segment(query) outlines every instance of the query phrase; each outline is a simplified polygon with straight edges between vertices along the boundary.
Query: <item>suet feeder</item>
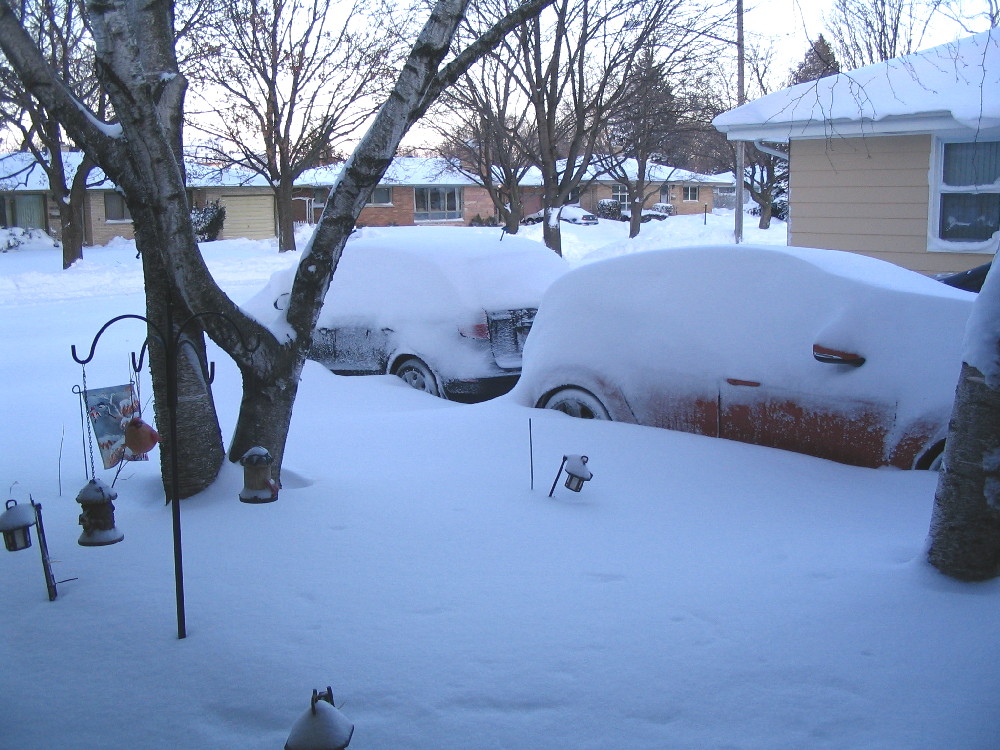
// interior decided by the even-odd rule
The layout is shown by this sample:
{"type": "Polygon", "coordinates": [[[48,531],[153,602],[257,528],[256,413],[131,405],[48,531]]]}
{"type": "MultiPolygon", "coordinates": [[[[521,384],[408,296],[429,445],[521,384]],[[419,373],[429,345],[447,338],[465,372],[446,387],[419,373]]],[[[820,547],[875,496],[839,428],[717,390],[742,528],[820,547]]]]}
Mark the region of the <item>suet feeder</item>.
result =
{"type": "Polygon", "coordinates": [[[334,705],[332,691],[329,685],[324,693],[313,690],[310,708],[305,711],[293,725],[285,745],[285,750],[342,750],[348,747],[354,731],[354,726],[334,705]]]}
{"type": "Polygon", "coordinates": [[[258,446],[248,450],[239,461],[244,468],[244,486],[239,495],[241,501],[247,503],[266,503],[277,500],[279,486],[271,477],[271,466],[273,462],[273,457],[265,448],[258,446]]]}
{"type": "Polygon", "coordinates": [[[78,523],[84,528],[77,543],[82,546],[106,546],[122,541],[125,535],[115,525],[113,500],[117,499],[117,492],[97,478],[90,480],[77,496],[76,501],[81,504],[82,510],[78,523]]]}
{"type": "Polygon", "coordinates": [[[567,475],[565,482],[565,487],[574,492],[580,492],[584,483],[593,477],[592,473],[587,467],[588,457],[584,455],[564,455],[560,467],[549,494],[551,498],[564,468],[567,475]]]}

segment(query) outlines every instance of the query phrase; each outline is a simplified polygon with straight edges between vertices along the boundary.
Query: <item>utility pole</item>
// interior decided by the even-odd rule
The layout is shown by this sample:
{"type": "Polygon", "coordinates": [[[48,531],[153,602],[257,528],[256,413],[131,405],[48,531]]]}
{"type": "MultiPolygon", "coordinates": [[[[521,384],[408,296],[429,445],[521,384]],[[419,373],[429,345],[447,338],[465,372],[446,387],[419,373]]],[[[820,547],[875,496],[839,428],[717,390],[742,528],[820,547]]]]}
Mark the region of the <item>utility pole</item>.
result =
{"type": "MultiPolygon", "coordinates": [[[[737,245],[743,242],[744,197],[744,153],[745,145],[743,141],[736,141],[736,179],[734,241],[737,245]]],[[[738,63],[737,82],[737,106],[741,106],[746,102],[745,91],[745,60],[743,18],[743,0],[737,0],[737,39],[736,43],[738,63]]]]}

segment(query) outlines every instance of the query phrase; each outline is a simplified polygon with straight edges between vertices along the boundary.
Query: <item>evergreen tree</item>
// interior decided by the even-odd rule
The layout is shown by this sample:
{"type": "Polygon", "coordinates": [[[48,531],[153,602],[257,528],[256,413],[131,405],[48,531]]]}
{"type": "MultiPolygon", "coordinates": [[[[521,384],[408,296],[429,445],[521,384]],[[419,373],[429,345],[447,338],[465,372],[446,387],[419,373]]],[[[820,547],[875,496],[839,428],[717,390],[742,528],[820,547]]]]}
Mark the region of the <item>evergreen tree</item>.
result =
{"type": "Polygon", "coordinates": [[[816,80],[839,73],[841,69],[832,48],[821,33],[815,41],[811,42],[802,62],[793,70],[788,85],[793,85],[816,80]]]}

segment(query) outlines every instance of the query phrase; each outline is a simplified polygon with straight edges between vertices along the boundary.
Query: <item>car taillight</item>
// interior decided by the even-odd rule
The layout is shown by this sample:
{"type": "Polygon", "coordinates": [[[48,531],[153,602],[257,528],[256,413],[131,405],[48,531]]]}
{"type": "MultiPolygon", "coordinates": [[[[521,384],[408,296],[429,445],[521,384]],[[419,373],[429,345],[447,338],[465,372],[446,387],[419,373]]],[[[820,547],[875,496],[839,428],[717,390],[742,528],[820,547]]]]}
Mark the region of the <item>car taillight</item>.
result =
{"type": "Polygon", "coordinates": [[[458,330],[461,336],[468,338],[488,340],[490,336],[489,326],[484,316],[483,321],[467,325],[460,325],[458,330]]]}

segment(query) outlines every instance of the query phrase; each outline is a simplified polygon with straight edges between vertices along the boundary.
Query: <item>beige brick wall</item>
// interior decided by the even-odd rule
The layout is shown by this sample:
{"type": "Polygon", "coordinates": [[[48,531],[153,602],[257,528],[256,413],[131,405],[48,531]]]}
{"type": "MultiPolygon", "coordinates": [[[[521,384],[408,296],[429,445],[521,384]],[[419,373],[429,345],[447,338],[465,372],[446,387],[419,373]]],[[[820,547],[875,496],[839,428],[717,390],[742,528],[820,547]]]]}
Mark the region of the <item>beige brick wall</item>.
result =
{"type": "Polygon", "coordinates": [[[923,273],[939,273],[965,270],[988,261],[992,256],[972,253],[928,252],[928,217],[932,195],[930,178],[933,138],[929,135],[793,140],[791,149],[789,245],[851,251],[883,259],[923,273]]]}
{"type": "MultiPolygon", "coordinates": [[[[667,182],[668,195],[674,196],[662,202],[659,185],[651,196],[644,201],[644,208],[650,208],[654,203],[663,202],[672,203],[677,214],[700,214],[704,212],[706,204],[710,213],[714,207],[714,196],[711,186],[703,185],[696,185],[695,183],[667,182]],[[698,191],[698,199],[694,201],[683,201],[683,185],[695,187],[698,191]]],[[[592,184],[581,193],[580,206],[592,212],[596,212],[598,201],[604,199],[609,199],[613,197],[611,183],[600,182],[592,184]]],[[[648,185],[646,191],[648,194],[652,188],[648,185]]]]}
{"type": "Polygon", "coordinates": [[[122,237],[126,239],[134,239],[134,230],[131,221],[110,220],[106,219],[104,196],[107,191],[91,190],[86,193],[85,210],[85,243],[91,245],[102,245],[106,244],[115,237],[122,237]]]}

